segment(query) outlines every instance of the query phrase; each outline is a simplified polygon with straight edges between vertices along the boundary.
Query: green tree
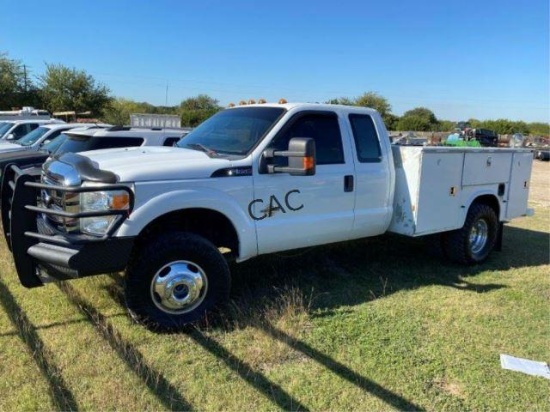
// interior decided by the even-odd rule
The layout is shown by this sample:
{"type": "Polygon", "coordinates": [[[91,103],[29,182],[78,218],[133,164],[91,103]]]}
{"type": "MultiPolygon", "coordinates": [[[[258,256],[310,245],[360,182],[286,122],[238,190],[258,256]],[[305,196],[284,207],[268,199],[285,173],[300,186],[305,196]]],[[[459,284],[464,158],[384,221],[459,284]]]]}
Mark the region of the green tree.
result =
{"type": "Polygon", "coordinates": [[[429,131],[433,129],[432,125],[425,117],[416,115],[408,115],[401,117],[397,124],[397,130],[406,131],[429,131]]]}
{"type": "Polygon", "coordinates": [[[383,118],[391,112],[391,106],[387,100],[387,99],[375,92],[366,92],[359,96],[354,99],[354,105],[358,106],[367,107],[377,110],[383,118]]]}
{"type": "Polygon", "coordinates": [[[392,130],[390,131],[398,130],[398,123],[400,118],[397,116],[390,113],[387,113],[383,118],[387,130],[392,130]]]}
{"type": "Polygon", "coordinates": [[[424,107],[419,107],[408,111],[404,113],[404,114],[398,123],[398,129],[401,130],[428,131],[434,131],[439,130],[439,123],[434,113],[430,110],[424,107]]]}
{"type": "Polygon", "coordinates": [[[549,136],[550,134],[550,125],[549,123],[537,122],[533,122],[528,124],[527,125],[530,134],[537,135],[549,136]]]}
{"type": "Polygon", "coordinates": [[[457,123],[447,120],[441,120],[438,122],[438,126],[437,131],[444,132],[449,132],[454,131],[456,124],[457,123]]]}
{"type": "Polygon", "coordinates": [[[179,108],[183,126],[195,127],[222,109],[219,105],[217,100],[210,97],[204,94],[200,94],[197,96],[186,99],[181,102],[179,108]]]}
{"type": "Polygon", "coordinates": [[[30,73],[22,63],[18,60],[9,59],[7,53],[0,53],[0,110],[10,110],[14,107],[31,106],[37,107],[41,106],[38,91],[30,78],[30,73]]]}
{"type": "Polygon", "coordinates": [[[397,117],[391,114],[391,106],[386,98],[375,92],[366,92],[359,96],[354,98],[344,97],[330,99],[325,103],[330,104],[338,104],[356,106],[366,107],[374,109],[379,112],[383,119],[387,129],[390,130],[396,123],[397,117]]]}
{"type": "Polygon", "coordinates": [[[412,116],[416,116],[424,119],[427,123],[435,125],[438,121],[434,113],[430,110],[424,107],[419,107],[408,111],[404,113],[403,117],[412,116]]]}
{"type": "Polygon", "coordinates": [[[47,109],[51,111],[63,111],[67,110],[79,112],[91,111],[93,116],[98,116],[102,114],[103,110],[107,108],[111,100],[109,87],[95,81],[93,77],[82,70],[72,69],[60,64],[46,64],[46,73],[38,77],[41,90],[41,95],[47,109]]]}
{"type": "Polygon", "coordinates": [[[135,101],[123,98],[115,98],[110,101],[108,105],[105,109],[102,118],[104,122],[115,125],[128,125],[130,122],[130,114],[137,113],[144,113],[147,111],[143,110],[143,105],[135,101]]]}

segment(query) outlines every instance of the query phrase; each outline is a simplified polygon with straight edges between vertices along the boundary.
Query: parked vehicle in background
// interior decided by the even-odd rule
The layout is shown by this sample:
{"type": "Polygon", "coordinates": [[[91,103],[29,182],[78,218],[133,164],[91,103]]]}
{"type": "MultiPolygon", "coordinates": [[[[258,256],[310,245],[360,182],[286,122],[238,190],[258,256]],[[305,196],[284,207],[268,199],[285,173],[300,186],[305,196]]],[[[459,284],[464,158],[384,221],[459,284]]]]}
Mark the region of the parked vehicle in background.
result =
{"type": "Polygon", "coordinates": [[[475,140],[479,142],[483,147],[498,147],[498,134],[492,130],[480,128],[476,129],[470,129],[466,131],[466,135],[469,140],[475,140]]]}
{"type": "Polygon", "coordinates": [[[423,137],[416,136],[413,132],[406,132],[403,136],[403,134],[392,139],[392,143],[397,145],[418,146],[424,146],[428,144],[428,139],[423,137]]]}
{"type": "Polygon", "coordinates": [[[98,131],[82,131],[65,133],[67,137],[54,154],[58,155],[69,152],[74,153],[85,151],[112,148],[116,148],[140,146],[172,146],[176,143],[184,136],[188,134],[191,129],[185,128],[152,128],[121,126],[114,126],[112,127],[98,131]]]}
{"type": "Polygon", "coordinates": [[[540,149],[536,150],[536,155],[535,155],[538,160],[546,161],[550,161],[550,149],[540,149]]]}
{"type": "Polygon", "coordinates": [[[39,109],[35,109],[29,106],[25,106],[20,110],[4,111],[0,111],[0,121],[24,120],[26,119],[33,120],[46,120],[51,119],[50,113],[46,110],[39,109]]]}
{"type": "Polygon", "coordinates": [[[126,270],[125,289],[127,307],[134,318],[154,328],[175,329],[200,320],[228,298],[231,281],[228,260],[240,262],[264,254],[378,235],[388,232],[414,237],[433,235],[448,260],[469,265],[485,262],[494,248],[500,249],[504,222],[533,212],[526,207],[533,154],[524,149],[421,147],[392,145],[379,112],[362,107],[296,103],[292,104],[264,104],[234,107],[213,115],[174,147],[129,148],[57,155],[43,165],[40,181],[16,167],[8,166],[3,170],[1,215],[6,239],[10,247],[21,284],[31,288],[50,282],[126,270]]]}
{"type": "Polygon", "coordinates": [[[0,175],[7,165],[15,165],[29,173],[35,176],[39,176],[41,165],[51,156],[59,156],[67,152],[76,153],[101,149],[131,147],[136,146],[170,146],[189,133],[189,129],[185,128],[175,129],[162,129],[119,127],[118,126],[106,128],[102,125],[94,125],[86,126],[65,131],[48,143],[42,146],[38,152],[22,152],[0,153],[0,175]]]}
{"type": "Polygon", "coordinates": [[[0,141],[0,154],[9,152],[20,151],[38,151],[45,145],[51,142],[62,133],[71,129],[79,128],[84,129],[94,129],[110,127],[112,125],[102,124],[70,123],[48,123],[40,126],[18,140],[6,141],[0,141]]]}
{"type": "Polygon", "coordinates": [[[0,141],[4,140],[11,141],[17,140],[21,138],[37,128],[42,125],[49,124],[64,124],[65,122],[58,120],[54,119],[42,120],[27,119],[25,120],[10,120],[4,121],[0,123],[0,141]]]}
{"type": "Polygon", "coordinates": [[[526,139],[524,135],[520,133],[515,133],[510,137],[509,142],[508,141],[510,147],[525,147],[526,141],[526,139]]]}

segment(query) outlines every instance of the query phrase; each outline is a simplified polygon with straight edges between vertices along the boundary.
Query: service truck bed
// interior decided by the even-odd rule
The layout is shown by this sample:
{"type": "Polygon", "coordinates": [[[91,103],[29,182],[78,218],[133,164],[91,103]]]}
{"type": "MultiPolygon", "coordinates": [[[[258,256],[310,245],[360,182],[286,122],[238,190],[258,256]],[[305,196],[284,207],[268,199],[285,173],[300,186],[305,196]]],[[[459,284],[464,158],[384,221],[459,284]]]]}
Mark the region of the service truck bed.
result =
{"type": "Polygon", "coordinates": [[[533,151],[524,149],[427,147],[396,146],[392,146],[396,175],[396,183],[394,199],[394,212],[389,231],[410,236],[417,236],[457,229],[463,226],[467,206],[473,199],[481,195],[493,195],[499,200],[500,208],[499,221],[505,221],[527,214],[528,189],[533,159],[533,151]]]}

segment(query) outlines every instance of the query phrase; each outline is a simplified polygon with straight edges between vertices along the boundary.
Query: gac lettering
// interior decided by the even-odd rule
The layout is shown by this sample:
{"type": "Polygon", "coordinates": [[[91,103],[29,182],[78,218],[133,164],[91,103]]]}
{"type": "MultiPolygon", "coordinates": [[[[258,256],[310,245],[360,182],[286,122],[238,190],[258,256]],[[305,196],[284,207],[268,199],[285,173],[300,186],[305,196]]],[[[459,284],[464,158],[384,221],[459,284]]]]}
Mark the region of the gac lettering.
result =
{"type": "Polygon", "coordinates": [[[283,213],[287,213],[287,211],[295,212],[300,210],[305,207],[303,204],[299,204],[293,196],[301,193],[298,189],[293,189],[286,193],[284,197],[284,202],[282,202],[274,195],[270,195],[269,199],[265,201],[262,199],[256,199],[250,202],[248,206],[248,211],[251,218],[258,221],[265,219],[267,217],[272,217],[275,211],[280,211],[283,213]],[[254,213],[254,208],[255,204],[262,205],[267,204],[266,208],[261,210],[259,215],[254,213]]]}

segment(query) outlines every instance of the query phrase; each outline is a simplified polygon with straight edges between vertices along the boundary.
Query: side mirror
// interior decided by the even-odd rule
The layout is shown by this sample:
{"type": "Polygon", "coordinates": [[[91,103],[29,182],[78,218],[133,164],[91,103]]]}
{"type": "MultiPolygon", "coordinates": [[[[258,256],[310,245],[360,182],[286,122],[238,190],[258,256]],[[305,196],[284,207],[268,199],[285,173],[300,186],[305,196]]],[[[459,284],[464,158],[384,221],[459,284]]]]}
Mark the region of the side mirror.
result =
{"type": "Polygon", "coordinates": [[[307,176],[314,175],[316,166],[315,145],[315,141],[311,138],[292,138],[289,142],[288,151],[277,151],[273,149],[267,149],[264,153],[265,164],[263,168],[268,174],[281,173],[288,173],[293,176],[307,176]],[[277,158],[288,158],[288,166],[280,166],[274,165],[270,159],[277,158]]]}
{"type": "Polygon", "coordinates": [[[13,140],[15,139],[15,135],[12,133],[10,133],[6,135],[5,139],[8,140],[13,140]]]}

